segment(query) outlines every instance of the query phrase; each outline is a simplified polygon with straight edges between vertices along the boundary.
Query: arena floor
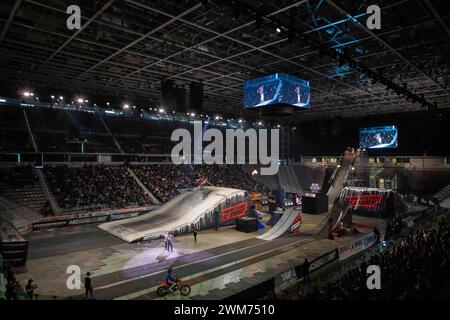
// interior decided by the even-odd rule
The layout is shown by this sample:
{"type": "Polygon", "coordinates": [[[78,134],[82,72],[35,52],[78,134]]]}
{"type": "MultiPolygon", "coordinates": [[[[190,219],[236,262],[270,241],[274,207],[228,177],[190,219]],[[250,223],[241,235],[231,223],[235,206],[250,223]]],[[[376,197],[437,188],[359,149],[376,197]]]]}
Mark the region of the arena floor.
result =
{"type": "MultiPolygon", "coordinates": [[[[81,298],[84,290],[68,290],[66,283],[68,276],[66,270],[69,265],[78,265],[84,274],[89,271],[93,274],[96,299],[153,299],[160,280],[164,279],[167,269],[172,266],[176,275],[188,281],[192,288],[191,298],[201,295],[208,295],[213,289],[220,289],[231,282],[236,282],[259,272],[263,272],[281,263],[294,258],[312,258],[352,240],[356,236],[347,236],[336,241],[330,241],[312,236],[313,232],[325,218],[326,214],[318,215],[304,215],[301,235],[287,235],[271,241],[264,241],[255,238],[265,231],[247,233],[236,232],[232,227],[219,229],[219,231],[207,230],[199,233],[196,244],[191,234],[174,238],[174,252],[168,255],[164,250],[162,241],[154,241],[149,243],[129,244],[99,229],[94,225],[42,231],[33,233],[28,236],[30,243],[29,259],[26,267],[18,272],[18,280],[23,282],[32,277],[38,285],[41,298],[51,298],[55,296],[59,299],[71,297],[81,298]]],[[[356,218],[355,222],[361,232],[370,232],[375,225],[383,229],[382,223],[378,220],[363,218],[356,218]]],[[[167,299],[178,298],[175,294],[167,299]]]]}

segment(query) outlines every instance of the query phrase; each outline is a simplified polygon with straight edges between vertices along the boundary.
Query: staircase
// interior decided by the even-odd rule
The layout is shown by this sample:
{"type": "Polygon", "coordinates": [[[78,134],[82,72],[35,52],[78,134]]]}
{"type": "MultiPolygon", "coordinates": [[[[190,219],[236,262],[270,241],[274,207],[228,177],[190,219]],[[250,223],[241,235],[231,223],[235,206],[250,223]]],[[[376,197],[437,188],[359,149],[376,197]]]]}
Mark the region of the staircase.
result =
{"type": "Polygon", "coordinates": [[[55,198],[53,194],[51,193],[44,175],[42,171],[42,169],[35,169],[35,172],[39,179],[40,184],[42,188],[42,190],[46,198],[49,202],[51,208],[55,214],[58,214],[62,212],[62,210],[55,198]]]}
{"type": "Polygon", "coordinates": [[[47,198],[36,174],[34,170],[30,168],[20,172],[16,172],[7,170],[2,172],[2,178],[0,181],[0,211],[2,212],[2,216],[6,217],[21,233],[33,222],[42,218],[41,211],[45,206],[47,198]],[[11,173],[12,181],[8,178],[11,173]]]}
{"type": "Polygon", "coordinates": [[[31,184],[20,187],[16,187],[8,185],[0,181],[0,195],[4,198],[11,202],[34,211],[39,212],[44,206],[47,200],[46,196],[39,182],[38,181],[31,184]]]}
{"type": "Polygon", "coordinates": [[[0,195],[0,215],[6,217],[7,221],[11,222],[17,230],[21,233],[26,233],[29,229],[30,225],[34,222],[42,218],[41,214],[27,207],[21,207],[5,198],[0,195]]]}
{"type": "Polygon", "coordinates": [[[144,192],[146,194],[151,198],[153,203],[159,205],[161,204],[159,200],[152,194],[140,180],[136,175],[131,168],[127,167],[127,169],[129,173],[134,179],[144,192]]]}
{"type": "Polygon", "coordinates": [[[434,197],[435,198],[439,200],[439,202],[441,202],[446,199],[450,197],[450,185],[448,185],[446,186],[435,194],[434,197]]]}
{"type": "Polygon", "coordinates": [[[295,193],[299,193],[303,191],[300,183],[292,165],[283,165],[279,167],[279,171],[277,176],[279,184],[283,189],[286,192],[295,193]]]}

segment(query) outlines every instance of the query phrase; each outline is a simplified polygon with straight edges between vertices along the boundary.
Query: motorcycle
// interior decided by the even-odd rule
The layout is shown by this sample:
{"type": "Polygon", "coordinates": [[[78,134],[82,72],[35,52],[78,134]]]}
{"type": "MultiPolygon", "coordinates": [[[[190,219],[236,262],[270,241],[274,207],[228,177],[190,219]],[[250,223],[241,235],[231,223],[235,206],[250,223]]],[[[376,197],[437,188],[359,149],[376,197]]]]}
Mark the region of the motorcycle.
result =
{"type": "Polygon", "coordinates": [[[180,280],[181,279],[175,278],[175,283],[171,286],[165,281],[160,281],[161,286],[157,288],[157,294],[160,298],[166,295],[174,292],[178,290],[180,291],[181,295],[185,296],[189,295],[191,291],[191,287],[180,280]]]}

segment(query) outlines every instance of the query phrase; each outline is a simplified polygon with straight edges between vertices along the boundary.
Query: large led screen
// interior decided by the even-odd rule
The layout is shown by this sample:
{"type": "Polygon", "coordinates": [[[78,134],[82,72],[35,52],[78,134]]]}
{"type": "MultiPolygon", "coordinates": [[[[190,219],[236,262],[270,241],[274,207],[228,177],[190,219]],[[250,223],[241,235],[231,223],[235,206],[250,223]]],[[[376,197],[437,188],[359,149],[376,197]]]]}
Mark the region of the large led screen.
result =
{"type": "Polygon", "coordinates": [[[277,73],[271,75],[255,79],[245,81],[244,86],[244,108],[254,108],[274,105],[278,104],[291,105],[300,108],[310,108],[310,82],[287,74],[281,73],[277,73]]]}
{"type": "Polygon", "coordinates": [[[360,129],[360,149],[373,149],[392,148],[396,148],[398,145],[398,131],[396,126],[387,126],[383,127],[365,128],[360,129]]]}

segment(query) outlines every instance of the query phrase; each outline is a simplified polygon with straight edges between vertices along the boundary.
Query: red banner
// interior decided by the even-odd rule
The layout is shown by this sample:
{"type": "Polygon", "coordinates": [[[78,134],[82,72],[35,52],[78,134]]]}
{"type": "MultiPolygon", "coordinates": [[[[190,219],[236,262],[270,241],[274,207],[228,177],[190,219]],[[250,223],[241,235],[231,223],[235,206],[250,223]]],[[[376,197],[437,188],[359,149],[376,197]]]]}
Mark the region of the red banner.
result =
{"type": "Polygon", "coordinates": [[[224,222],[234,219],[240,218],[246,215],[247,213],[248,206],[248,202],[243,202],[233,206],[223,209],[221,213],[221,221],[224,222]]]}
{"type": "Polygon", "coordinates": [[[379,194],[372,194],[368,195],[348,196],[346,196],[346,200],[348,201],[350,207],[355,208],[357,208],[361,207],[369,209],[371,208],[375,208],[379,206],[384,197],[383,195],[379,194]]]}

